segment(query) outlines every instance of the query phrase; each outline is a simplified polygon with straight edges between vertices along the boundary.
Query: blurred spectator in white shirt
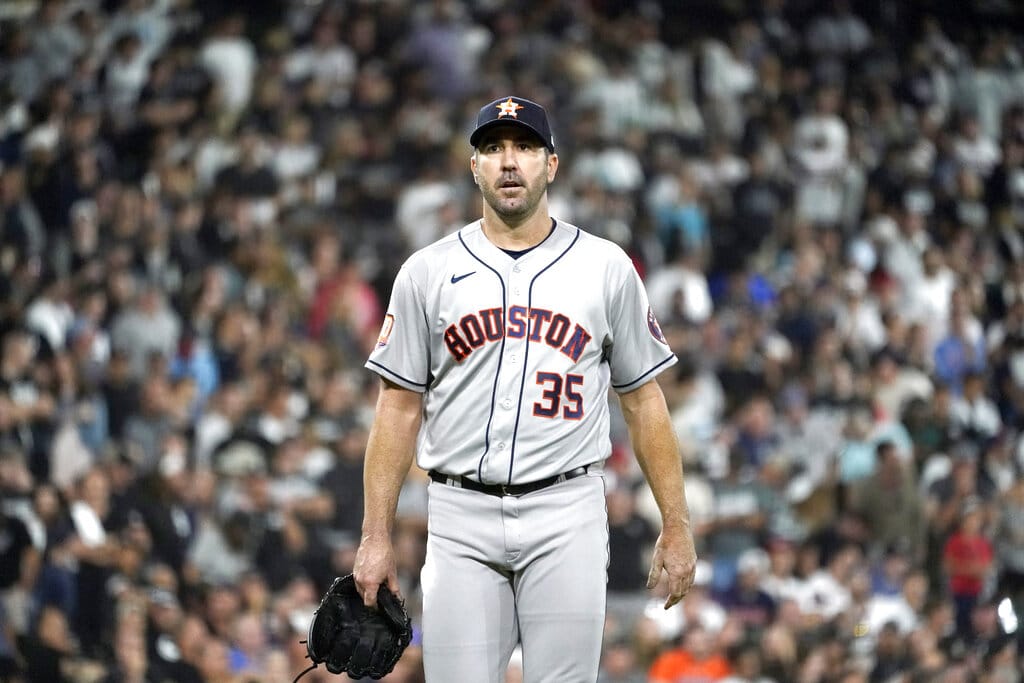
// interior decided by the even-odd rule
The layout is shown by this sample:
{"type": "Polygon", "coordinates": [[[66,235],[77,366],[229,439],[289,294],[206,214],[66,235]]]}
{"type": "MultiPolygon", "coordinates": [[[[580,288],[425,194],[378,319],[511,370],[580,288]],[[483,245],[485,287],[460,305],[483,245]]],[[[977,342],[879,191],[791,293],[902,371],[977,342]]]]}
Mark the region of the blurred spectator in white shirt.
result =
{"type": "Polygon", "coordinates": [[[127,32],[115,39],[113,46],[113,54],[106,62],[103,73],[104,93],[108,113],[117,129],[126,130],[133,126],[137,118],[135,108],[140,94],[148,79],[149,67],[149,59],[142,48],[142,42],[135,33],[127,32]]]}
{"type": "Polygon", "coordinates": [[[796,123],[793,132],[792,154],[796,163],[798,179],[795,211],[798,218],[807,221],[832,225],[839,221],[843,198],[843,178],[848,162],[849,129],[846,123],[838,114],[841,104],[841,94],[835,87],[823,87],[816,93],[814,111],[803,116],[796,123]]]}
{"type": "Polygon", "coordinates": [[[874,353],[886,343],[886,333],[877,302],[867,291],[867,279],[860,270],[850,269],[842,277],[842,286],[844,298],[843,306],[839,312],[837,323],[839,333],[846,345],[859,353],[874,353]]]}
{"type": "Polygon", "coordinates": [[[245,34],[246,19],[243,13],[237,11],[221,19],[214,27],[211,33],[200,48],[198,56],[200,62],[211,74],[216,84],[219,95],[219,107],[224,114],[234,117],[246,108],[251,99],[257,66],[257,58],[254,46],[245,34]]]}
{"type": "Polygon", "coordinates": [[[707,127],[717,133],[736,140],[743,130],[746,115],[741,103],[743,96],[755,89],[757,82],[757,74],[753,66],[745,61],[726,44],[713,38],[703,42],[700,55],[700,66],[701,82],[705,101],[704,110],[707,127]]]}
{"type": "Polygon", "coordinates": [[[132,369],[132,375],[136,378],[142,378],[145,374],[151,354],[156,354],[169,361],[176,349],[181,328],[180,316],[167,304],[165,295],[155,284],[147,283],[129,307],[118,314],[111,323],[111,341],[114,349],[123,350],[128,353],[132,369]]]}
{"type": "Polygon", "coordinates": [[[922,270],[916,285],[908,290],[908,306],[915,319],[920,321],[926,326],[929,344],[935,344],[944,332],[949,316],[951,297],[956,285],[956,275],[945,263],[943,251],[934,245],[929,245],[922,256],[922,270]]]}
{"type": "Polygon", "coordinates": [[[311,78],[326,94],[327,100],[334,106],[343,106],[348,103],[351,89],[355,79],[357,65],[354,52],[340,40],[338,19],[327,14],[319,18],[313,28],[310,42],[295,49],[284,60],[284,75],[289,81],[296,82],[311,78]]]}
{"type": "Polygon", "coordinates": [[[962,114],[957,134],[954,138],[953,147],[956,160],[965,167],[987,177],[999,161],[1001,156],[999,148],[995,141],[983,132],[977,116],[973,114],[962,114]]]}
{"type": "Polygon", "coordinates": [[[283,124],[281,138],[274,151],[271,161],[275,173],[282,185],[282,198],[285,204],[297,202],[301,197],[301,184],[303,180],[312,176],[318,167],[322,153],[322,147],[314,142],[311,137],[311,124],[308,118],[299,114],[289,116],[283,124]]]}
{"type": "Polygon", "coordinates": [[[395,219],[407,246],[411,250],[416,250],[424,247],[441,237],[448,226],[443,219],[443,208],[454,199],[455,194],[451,184],[439,176],[437,170],[428,167],[417,177],[406,183],[398,195],[395,212],[395,219]]]}
{"type": "Polygon", "coordinates": [[[611,55],[607,62],[607,71],[595,78],[579,96],[579,104],[596,107],[599,114],[601,136],[607,140],[620,140],[628,129],[642,126],[645,120],[647,101],[647,92],[639,78],[630,68],[625,55],[611,55]]]}
{"type": "Polygon", "coordinates": [[[862,561],[862,552],[854,545],[846,545],[835,553],[826,567],[819,568],[801,582],[796,598],[801,612],[814,623],[828,622],[838,616],[851,605],[852,598],[848,588],[851,576],[862,561]]]}
{"type": "Polygon", "coordinates": [[[713,306],[706,278],[700,267],[699,256],[695,251],[683,248],[664,266],[656,270],[646,282],[650,305],[664,325],[674,321],[700,324],[706,321],[712,313],[713,306]]]}

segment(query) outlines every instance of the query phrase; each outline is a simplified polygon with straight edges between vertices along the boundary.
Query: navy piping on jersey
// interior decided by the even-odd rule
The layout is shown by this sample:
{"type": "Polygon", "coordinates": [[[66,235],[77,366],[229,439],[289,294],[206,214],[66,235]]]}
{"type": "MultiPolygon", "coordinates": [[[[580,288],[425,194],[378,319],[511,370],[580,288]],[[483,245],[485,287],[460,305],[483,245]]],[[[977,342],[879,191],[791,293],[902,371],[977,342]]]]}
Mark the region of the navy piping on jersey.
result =
{"type": "MultiPolygon", "coordinates": [[[[485,431],[485,449],[478,462],[477,473],[477,480],[482,482],[482,468],[484,460],[489,452],[490,442],[490,430],[495,410],[497,387],[506,341],[506,337],[503,333],[498,358],[498,363],[493,382],[489,415],[485,431]]],[[[459,240],[468,253],[496,276],[501,286],[502,297],[502,317],[503,325],[507,325],[506,286],[500,273],[473,252],[464,241],[461,232],[457,235],[459,240]]]]}
{"type": "MultiPolygon", "coordinates": [[[[522,410],[522,406],[528,363],[528,355],[530,347],[530,329],[528,325],[525,337],[526,342],[523,357],[523,367],[518,406],[512,438],[508,479],[507,484],[512,485],[512,474],[514,466],[518,429],[522,410]]],[[[576,235],[566,249],[541,270],[531,279],[528,291],[528,308],[532,308],[532,287],[540,276],[558,262],[578,241],[581,232],[578,227],[576,235]]]]}
{"type": "Polygon", "coordinates": [[[514,259],[517,259],[535,249],[541,245],[553,234],[556,223],[554,218],[551,218],[551,226],[547,235],[537,244],[522,250],[511,250],[502,248],[501,250],[514,259]]]}
{"type": "Polygon", "coordinates": [[[629,382],[613,385],[612,388],[616,389],[629,386],[639,382],[662,366],[671,361],[675,357],[674,354],[670,354],[667,358],[654,366],[652,368],[635,379],[629,382]]]}
{"type": "Polygon", "coordinates": [[[383,365],[373,360],[368,360],[367,362],[379,368],[388,374],[410,385],[426,388],[429,385],[426,383],[422,383],[411,380],[402,376],[383,365]]]}

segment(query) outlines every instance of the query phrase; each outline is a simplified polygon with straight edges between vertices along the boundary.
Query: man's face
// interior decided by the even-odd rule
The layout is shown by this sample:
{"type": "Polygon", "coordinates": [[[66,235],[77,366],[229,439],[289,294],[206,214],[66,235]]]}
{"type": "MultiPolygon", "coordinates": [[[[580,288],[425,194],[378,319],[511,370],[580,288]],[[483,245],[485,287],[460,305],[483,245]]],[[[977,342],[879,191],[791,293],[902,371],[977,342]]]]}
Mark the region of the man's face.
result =
{"type": "Polygon", "coordinates": [[[557,170],[558,155],[548,153],[541,140],[527,131],[513,126],[498,126],[485,134],[471,160],[471,166],[485,201],[500,218],[510,225],[520,224],[534,214],[557,170]]]}

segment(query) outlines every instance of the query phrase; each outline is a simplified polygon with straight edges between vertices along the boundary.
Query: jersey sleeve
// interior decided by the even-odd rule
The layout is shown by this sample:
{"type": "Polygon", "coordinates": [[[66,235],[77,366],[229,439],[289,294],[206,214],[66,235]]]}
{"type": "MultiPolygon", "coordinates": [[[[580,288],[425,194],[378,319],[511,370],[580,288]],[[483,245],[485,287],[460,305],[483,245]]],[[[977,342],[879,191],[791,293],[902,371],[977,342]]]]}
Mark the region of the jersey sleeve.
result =
{"type": "Polygon", "coordinates": [[[421,393],[427,390],[430,358],[429,353],[429,336],[423,297],[408,267],[404,265],[395,279],[391,297],[378,340],[364,367],[392,382],[407,389],[421,393]]]}
{"type": "Polygon", "coordinates": [[[610,366],[612,388],[619,393],[625,393],[637,388],[676,363],[677,359],[666,341],[651,307],[643,283],[631,262],[625,258],[623,267],[629,270],[619,280],[621,284],[610,300],[609,317],[611,321],[612,341],[610,349],[607,353],[610,366]]]}

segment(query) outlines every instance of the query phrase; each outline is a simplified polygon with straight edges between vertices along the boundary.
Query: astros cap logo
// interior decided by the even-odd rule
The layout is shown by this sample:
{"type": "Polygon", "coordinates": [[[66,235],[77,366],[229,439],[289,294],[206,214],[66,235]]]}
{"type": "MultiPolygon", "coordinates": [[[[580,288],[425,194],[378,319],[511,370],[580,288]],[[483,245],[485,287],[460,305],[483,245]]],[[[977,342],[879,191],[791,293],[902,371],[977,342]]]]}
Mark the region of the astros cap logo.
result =
{"type": "Polygon", "coordinates": [[[514,118],[518,118],[517,111],[524,106],[514,102],[510,96],[509,99],[503,102],[499,103],[496,107],[499,111],[498,117],[512,116],[514,118]]]}
{"type": "Polygon", "coordinates": [[[540,105],[525,98],[512,96],[503,96],[488,103],[479,110],[475,128],[470,136],[470,144],[475,147],[479,144],[482,134],[491,127],[513,125],[525,128],[537,136],[549,151],[554,152],[554,141],[544,108],[540,105]]]}

